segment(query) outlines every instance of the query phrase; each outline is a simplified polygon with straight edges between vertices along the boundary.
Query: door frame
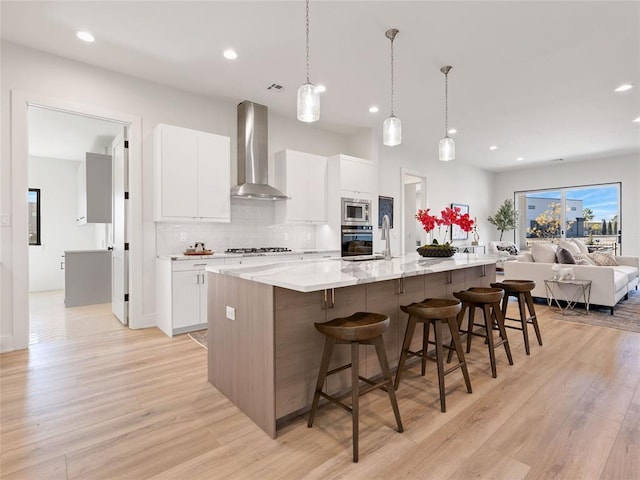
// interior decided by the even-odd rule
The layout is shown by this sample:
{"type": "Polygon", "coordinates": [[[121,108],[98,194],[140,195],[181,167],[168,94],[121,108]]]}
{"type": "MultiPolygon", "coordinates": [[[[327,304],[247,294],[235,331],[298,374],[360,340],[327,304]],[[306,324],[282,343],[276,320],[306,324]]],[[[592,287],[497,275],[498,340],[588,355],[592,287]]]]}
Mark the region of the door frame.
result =
{"type": "Polygon", "coordinates": [[[130,247],[129,277],[130,295],[130,328],[139,328],[143,326],[142,294],[143,290],[142,259],[143,244],[142,205],[142,122],[140,116],[109,110],[98,106],[78,103],[52,97],[15,90],[10,90],[12,191],[11,196],[12,239],[11,246],[13,287],[12,292],[13,350],[29,348],[29,274],[28,235],[28,202],[25,193],[28,188],[28,107],[35,106],[127,124],[129,128],[129,210],[131,214],[128,220],[130,247]]]}
{"type": "Polygon", "coordinates": [[[406,210],[405,187],[404,179],[406,175],[417,177],[421,178],[421,189],[422,187],[421,204],[417,207],[420,209],[426,209],[427,205],[427,176],[426,172],[402,167],[400,170],[400,180],[401,216],[401,239],[400,244],[402,255],[413,252],[406,252],[405,238],[406,232],[406,227],[404,217],[404,213],[406,210]]]}

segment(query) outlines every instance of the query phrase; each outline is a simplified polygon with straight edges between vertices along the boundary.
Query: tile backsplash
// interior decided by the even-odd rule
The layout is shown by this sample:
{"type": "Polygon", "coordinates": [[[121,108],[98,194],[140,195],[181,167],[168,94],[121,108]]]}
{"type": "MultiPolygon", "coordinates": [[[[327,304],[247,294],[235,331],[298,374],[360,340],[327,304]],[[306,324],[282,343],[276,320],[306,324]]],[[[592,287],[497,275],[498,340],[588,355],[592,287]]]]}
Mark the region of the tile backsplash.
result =
{"type": "Polygon", "coordinates": [[[204,242],[207,248],[219,252],[224,252],[227,248],[258,247],[286,247],[293,250],[316,248],[316,225],[295,225],[275,224],[275,202],[253,200],[231,199],[231,223],[199,222],[171,223],[156,223],[156,247],[157,255],[169,255],[181,253],[196,242],[204,242]],[[186,241],[181,240],[182,235],[186,236],[186,241]]]}

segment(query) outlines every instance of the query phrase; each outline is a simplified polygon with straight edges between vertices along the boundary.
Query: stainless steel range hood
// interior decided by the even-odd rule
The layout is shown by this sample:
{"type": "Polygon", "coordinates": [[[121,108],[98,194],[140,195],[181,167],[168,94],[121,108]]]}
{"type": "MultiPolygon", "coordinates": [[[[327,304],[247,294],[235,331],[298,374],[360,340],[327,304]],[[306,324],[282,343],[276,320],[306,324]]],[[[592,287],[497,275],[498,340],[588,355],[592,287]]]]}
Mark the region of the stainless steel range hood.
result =
{"type": "Polygon", "coordinates": [[[238,198],[268,200],[281,200],[290,198],[285,194],[268,184],[268,110],[266,106],[243,100],[238,106],[238,135],[237,153],[238,163],[238,185],[231,189],[231,198],[238,198]]]}

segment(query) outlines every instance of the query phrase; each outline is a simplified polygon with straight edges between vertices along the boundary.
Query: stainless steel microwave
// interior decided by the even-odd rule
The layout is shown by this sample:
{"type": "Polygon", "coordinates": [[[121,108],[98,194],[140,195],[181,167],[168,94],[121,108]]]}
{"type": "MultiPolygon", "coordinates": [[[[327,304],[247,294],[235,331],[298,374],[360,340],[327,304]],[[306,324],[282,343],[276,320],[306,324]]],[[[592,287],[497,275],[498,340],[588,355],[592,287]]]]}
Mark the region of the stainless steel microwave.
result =
{"type": "Polygon", "coordinates": [[[371,202],[367,200],[348,198],[342,197],[342,214],[341,225],[371,225],[371,202]]]}

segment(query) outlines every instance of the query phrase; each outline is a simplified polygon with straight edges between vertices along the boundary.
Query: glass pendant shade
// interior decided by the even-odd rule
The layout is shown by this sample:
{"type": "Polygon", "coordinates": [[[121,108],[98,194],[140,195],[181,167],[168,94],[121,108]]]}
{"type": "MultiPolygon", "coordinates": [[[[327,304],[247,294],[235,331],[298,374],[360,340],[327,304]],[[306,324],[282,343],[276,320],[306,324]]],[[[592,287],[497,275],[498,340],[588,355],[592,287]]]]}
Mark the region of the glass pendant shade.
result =
{"type": "Polygon", "coordinates": [[[401,122],[399,118],[392,115],[386,119],[383,124],[383,144],[387,146],[395,146],[401,144],[402,138],[402,133],[401,122]]]}
{"type": "Polygon", "coordinates": [[[447,136],[439,141],[439,161],[452,161],[455,157],[455,144],[453,139],[447,136]]]}
{"type": "Polygon", "coordinates": [[[304,122],[314,122],[319,120],[320,116],[320,96],[317,87],[310,83],[306,83],[298,89],[297,96],[297,120],[304,122]]]}

